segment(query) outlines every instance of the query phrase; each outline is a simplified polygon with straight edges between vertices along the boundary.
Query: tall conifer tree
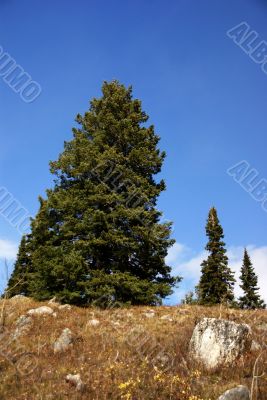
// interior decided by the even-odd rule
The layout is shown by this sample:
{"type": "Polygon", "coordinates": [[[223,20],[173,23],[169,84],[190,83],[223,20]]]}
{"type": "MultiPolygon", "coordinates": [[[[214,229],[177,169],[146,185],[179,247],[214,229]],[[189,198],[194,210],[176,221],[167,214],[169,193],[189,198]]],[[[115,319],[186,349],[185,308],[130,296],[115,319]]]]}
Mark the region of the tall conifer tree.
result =
{"type": "Polygon", "coordinates": [[[266,308],[265,304],[258,293],[259,288],[257,287],[258,283],[258,278],[256,274],[249,256],[247,251],[245,248],[244,252],[243,263],[241,270],[241,277],[240,275],[241,284],[240,286],[245,294],[239,298],[239,304],[241,308],[246,309],[266,308]]]}
{"type": "Polygon", "coordinates": [[[157,198],[165,188],[164,180],[157,182],[154,176],[160,172],[166,154],[158,149],[159,136],[155,134],[153,126],[146,126],[148,117],[141,107],[141,101],[133,99],[131,87],[127,89],[116,80],[102,86],[103,97],[91,101],[89,111],[82,116],[78,115],[76,120],[79,126],[73,129],[73,139],[65,143],[64,150],[57,161],[50,163],[51,171],[55,176],[55,187],[47,192],[47,199],[40,198],[40,209],[32,224],[32,247],[31,262],[33,266],[30,283],[31,295],[38,299],[47,299],[55,296],[63,302],[78,304],[87,304],[101,297],[134,304],[159,304],[164,297],[172,293],[172,288],[179,282],[180,278],[171,276],[171,268],[164,263],[168,248],[175,242],[170,238],[171,230],[171,223],[160,223],[161,213],[156,207],[157,198]]]}
{"type": "Polygon", "coordinates": [[[226,254],[225,243],[223,242],[224,234],[218,218],[216,209],[212,207],[209,212],[206,228],[206,234],[209,239],[205,249],[209,252],[208,258],[202,262],[202,274],[197,288],[200,304],[217,304],[225,302],[232,302],[234,299],[233,288],[235,280],[234,278],[234,274],[228,266],[228,258],[226,254]]]}

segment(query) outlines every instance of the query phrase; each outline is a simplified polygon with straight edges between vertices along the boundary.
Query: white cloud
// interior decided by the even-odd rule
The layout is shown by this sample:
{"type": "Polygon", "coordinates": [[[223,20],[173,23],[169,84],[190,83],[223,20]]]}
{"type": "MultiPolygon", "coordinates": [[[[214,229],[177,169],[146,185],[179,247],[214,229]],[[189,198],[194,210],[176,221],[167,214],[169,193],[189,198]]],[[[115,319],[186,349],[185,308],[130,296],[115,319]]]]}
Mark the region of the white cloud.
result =
{"type": "MultiPolygon", "coordinates": [[[[179,287],[166,303],[178,304],[187,292],[194,289],[199,280],[201,272],[201,262],[207,257],[207,253],[204,251],[197,253],[194,252],[186,246],[180,243],[176,243],[170,250],[167,259],[167,263],[173,267],[173,275],[179,275],[183,277],[183,281],[179,285],[179,287]]],[[[259,292],[267,303],[267,246],[257,247],[253,245],[248,245],[247,249],[258,277],[258,283],[260,288],[259,292]]],[[[237,280],[235,287],[235,293],[237,297],[241,295],[242,291],[239,285],[239,277],[242,264],[243,254],[244,248],[235,246],[228,249],[229,265],[234,272],[237,280]]]]}
{"type": "Polygon", "coordinates": [[[169,250],[168,254],[166,258],[166,263],[171,265],[174,263],[176,263],[183,259],[190,249],[188,248],[184,245],[180,243],[175,243],[169,250]]]}
{"type": "Polygon", "coordinates": [[[9,261],[11,261],[15,259],[16,258],[18,247],[17,249],[17,244],[9,240],[1,239],[0,240],[0,259],[6,259],[9,261]]]}

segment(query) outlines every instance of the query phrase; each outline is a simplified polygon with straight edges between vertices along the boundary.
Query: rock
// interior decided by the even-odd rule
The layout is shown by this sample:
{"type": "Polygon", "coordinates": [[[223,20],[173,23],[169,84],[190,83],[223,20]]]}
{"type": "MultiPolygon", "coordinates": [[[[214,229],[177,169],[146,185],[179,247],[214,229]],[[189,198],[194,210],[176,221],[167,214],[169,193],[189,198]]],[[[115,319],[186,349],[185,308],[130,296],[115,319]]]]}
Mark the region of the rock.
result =
{"type": "Polygon", "coordinates": [[[16,322],[16,325],[18,328],[23,327],[26,325],[28,325],[32,323],[32,318],[28,316],[24,315],[21,315],[16,322]]]}
{"type": "Polygon", "coordinates": [[[10,298],[10,301],[22,301],[26,302],[32,300],[28,297],[23,295],[18,294],[20,295],[16,295],[10,298]]]}
{"type": "Polygon", "coordinates": [[[143,315],[147,318],[151,318],[155,317],[155,314],[153,313],[144,313],[143,315]]]}
{"type": "Polygon", "coordinates": [[[240,385],[235,388],[228,390],[222,395],[217,399],[219,400],[250,400],[250,393],[247,387],[240,385]]]}
{"type": "Polygon", "coordinates": [[[72,375],[73,374],[68,374],[66,377],[66,381],[70,383],[71,384],[76,387],[76,390],[80,391],[84,389],[84,385],[81,379],[80,374],[72,375]]]}
{"type": "Polygon", "coordinates": [[[61,310],[71,310],[72,309],[71,305],[67,304],[63,304],[65,305],[59,305],[58,309],[59,308],[61,310]]]}
{"type": "Polygon", "coordinates": [[[70,329],[68,328],[64,328],[60,336],[56,341],[54,344],[54,353],[61,352],[62,352],[66,350],[72,345],[73,339],[73,335],[70,329]]]}
{"type": "Polygon", "coordinates": [[[172,316],[166,315],[164,315],[159,318],[162,320],[166,320],[170,322],[171,322],[174,320],[170,317],[172,316]]]}
{"type": "Polygon", "coordinates": [[[189,346],[190,355],[196,360],[203,363],[208,370],[219,366],[223,366],[232,363],[247,350],[250,350],[252,342],[251,328],[245,324],[237,324],[231,321],[213,318],[205,318],[199,322],[195,328],[189,346]]]}
{"type": "Polygon", "coordinates": [[[96,319],[92,319],[88,321],[86,325],[87,326],[98,326],[100,323],[100,321],[96,319]]]}
{"type": "Polygon", "coordinates": [[[120,326],[121,325],[119,321],[111,321],[113,326],[120,326]]]}
{"type": "Polygon", "coordinates": [[[29,315],[52,315],[54,311],[53,310],[53,309],[47,306],[42,306],[40,307],[39,307],[35,309],[31,309],[26,313],[29,315]]]}
{"type": "Polygon", "coordinates": [[[24,334],[28,332],[31,326],[33,321],[31,317],[30,316],[22,315],[21,315],[16,322],[16,327],[15,331],[12,335],[12,337],[15,341],[17,339],[24,334]]]}
{"type": "Polygon", "coordinates": [[[178,313],[182,315],[190,314],[190,310],[183,308],[179,309],[178,308],[178,313]]]}
{"type": "Polygon", "coordinates": [[[149,311],[144,313],[143,315],[147,318],[151,318],[155,317],[155,311],[153,310],[149,310],[149,311]]]}
{"type": "Polygon", "coordinates": [[[157,356],[153,358],[153,362],[154,366],[156,366],[160,367],[160,369],[165,371],[165,372],[170,368],[172,367],[173,363],[173,357],[172,357],[167,353],[162,352],[157,355],[157,356]]]}

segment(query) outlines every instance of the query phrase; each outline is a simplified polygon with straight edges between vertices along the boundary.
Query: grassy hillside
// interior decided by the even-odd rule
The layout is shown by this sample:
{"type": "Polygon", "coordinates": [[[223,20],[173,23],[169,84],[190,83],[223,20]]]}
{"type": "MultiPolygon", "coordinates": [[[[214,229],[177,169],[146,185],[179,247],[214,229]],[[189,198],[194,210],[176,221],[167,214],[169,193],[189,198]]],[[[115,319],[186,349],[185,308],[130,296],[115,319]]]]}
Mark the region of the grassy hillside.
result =
{"type": "MultiPolygon", "coordinates": [[[[103,310],[87,308],[58,309],[57,304],[39,303],[29,300],[10,300],[0,302],[2,313],[2,332],[0,338],[0,399],[33,400],[87,399],[98,400],[112,399],[139,400],[161,399],[184,400],[216,399],[227,389],[239,384],[251,386],[254,362],[262,350],[256,349],[238,361],[237,365],[207,373],[200,365],[196,365],[188,356],[188,346],[195,324],[203,317],[220,317],[242,323],[246,322],[252,327],[255,340],[262,345],[266,344],[267,311],[250,312],[194,306],[176,307],[159,307],[151,309],[146,307],[137,307],[103,310]],[[55,315],[33,316],[31,324],[23,334],[16,339],[12,340],[18,318],[32,308],[39,307],[46,304],[54,309],[55,315]],[[73,333],[74,339],[70,348],[62,353],[54,353],[53,344],[64,328],[69,328],[73,333]],[[65,379],[68,374],[80,374],[84,387],[79,391],[65,379]]],[[[266,375],[258,379],[257,400],[267,400],[267,384],[266,375]]],[[[266,353],[260,356],[256,372],[261,375],[267,362],[266,353]]]]}

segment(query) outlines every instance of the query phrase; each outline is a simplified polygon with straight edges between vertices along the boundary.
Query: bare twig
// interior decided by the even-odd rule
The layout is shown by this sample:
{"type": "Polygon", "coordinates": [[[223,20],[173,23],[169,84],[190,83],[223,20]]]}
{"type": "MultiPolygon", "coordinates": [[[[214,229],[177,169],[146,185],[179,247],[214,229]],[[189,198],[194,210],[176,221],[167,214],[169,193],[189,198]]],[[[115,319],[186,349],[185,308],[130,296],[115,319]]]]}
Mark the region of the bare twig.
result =
{"type": "Polygon", "coordinates": [[[263,352],[262,350],[256,359],[253,368],[253,376],[252,380],[250,396],[250,400],[253,400],[254,398],[254,392],[256,388],[256,395],[255,400],[257,400],[258,388],[258,379],[263,377],[265,374],[265,372],[264,372],[260,375],[258,375],[258,365],[259,361],[263,354],[263,352]]]}

